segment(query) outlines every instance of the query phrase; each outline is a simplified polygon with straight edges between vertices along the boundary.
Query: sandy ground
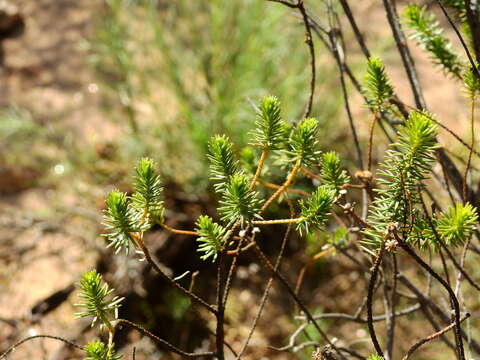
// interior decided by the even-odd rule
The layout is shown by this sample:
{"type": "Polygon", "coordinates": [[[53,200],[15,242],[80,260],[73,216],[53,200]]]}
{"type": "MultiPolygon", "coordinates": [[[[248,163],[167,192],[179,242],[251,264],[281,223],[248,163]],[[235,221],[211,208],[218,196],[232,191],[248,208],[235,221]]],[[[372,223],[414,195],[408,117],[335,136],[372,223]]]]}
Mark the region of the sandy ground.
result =
{"type": "MultiPolygon", "coordinates": [[[[74,136],[82,136],[90,140],[110,130],[101,120],[102,116],[99,97],[99,88],[87,63],[85,40],[92,30],[94,16],[103,3],[99,0],[17,0],[26,22],[25,31],[20,37],[3,41],[4,62],[0,70],[0,106],[15,105],[28,108],[41,123],[65,122],[74,136]]],[[[0,197],[0,285],[3,290],[0,295],[0,318],[14,324],[16,320],[28,319],[18,323],[17,328],[6,322],[0,322],[0,349],[13,340],[29,334],[39,333],[62,334],[74,333],[85,324],[76,322],[73,317],[75,297],[71,296],[58,308],[36,322],[32,322],[29,313],[38,302],[53,293],[67,287],[76,281],[82,272],[95,265],[96,257],[95,252],[85,253],[84,241],[94,241],[95,232],[85,230],[81,222],[74,216],[66,220],[72,226],[70,231],[57,231],[65,225],[64,219],[42,221],[56,217],[43,215],[55,213],[50,207],[52,199],[65,201],[64,197],[48,189],[32,189],[16,195],[0,197]]],[[[461,135],[467,118],[467,112],[458,112],[459,105],[466,103],[458,90],[461,84],[454,85],[439,72],[434,71],[426,55],[412,46],[429,108],[461,135]]],[[[383,13],[373,1],[360,1],[355,4],[356,10],[363,14],[359,27],[370,30],[366,40],[374,47],[392,49],[392,43],[384,38],[387,26],[383,13]]],[[[400,96],[413,104],[405,74],[399,66],[399,58],[395,55],[385,58],[386,65],[400,96]]],[[[40,342],[30,344],[14,355],[11,359],[31,359],[33,353],[37,355],[40,342]]],[[[59,345],[45,340],[43,358],[52,360],[59,345]]],[[[85,204],[76,199],[68,199],[68,206],[82,208],[85,204]]],[[[241,292],[236,295],[247,303],[251,301],[249,292],[241,292]]],[[[350,280],[339,276],[338,287],[347,286],[350,280]]],[[[355,112],[357,116],[364,117],[365,111],[356,105],[355,112]]],[[[265,337],[260,336],[255,340],[257,345],[265,346],[265,337]]],[[[237,333],[243,336],[246,329],[238,328],[235,334],[230,334],[233,340],[237,333]]],[[[447,141],[452,140],[447,136],[441,135],[447,141]]],[[[92,220],[89,225],[95,230],[92,220]]]]}

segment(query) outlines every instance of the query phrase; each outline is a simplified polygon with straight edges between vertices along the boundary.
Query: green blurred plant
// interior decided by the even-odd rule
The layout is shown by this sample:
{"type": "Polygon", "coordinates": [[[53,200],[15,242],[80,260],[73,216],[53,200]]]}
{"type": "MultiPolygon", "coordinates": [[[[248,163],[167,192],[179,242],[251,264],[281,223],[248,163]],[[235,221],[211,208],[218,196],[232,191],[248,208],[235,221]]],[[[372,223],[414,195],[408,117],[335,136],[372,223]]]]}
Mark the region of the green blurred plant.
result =
{"type": "MultiPolygon", "coordinates": [[[[108,0],[105,12],[90,43],[92,61],[102,80],[112,107],[108,113],[110,118],[119,118],[114,111],[115,103],[119,103],[127,117],[130,131],[138,135],[128,142],[136,148],[129,156],[126,145],[119,138],[121,153],[129,159],[147,154],[163,164],[161,171],[164,176],[182,184],[206,184],[202,175],[207,166],[203,155],[212,134],[224,133],[242,149],[249,140],[249,131],[254,128],[255,120],[245,106],[250,98],[256,98],[272,89],[284,100],[284,117],[290,119],[298,116],[296,104],[305,102],[308,94],[301,90],[308,82],[308,74],[304,69],[308,63],[307,53],[303,47],[301,30],[285,26],[285,11],[264,1],[248,0],[240,2],[215,0],[204,2],[172,2],[164,4],[154,0],[127,1],[123,0],[108,0]],[[182,155],[177,152],[179,146],[186,150],[182,155]],[[297,56],[290,56],[293,51],[297,56]]],[[[322,128],[334,130],[333,124],[324,120],[339,110],[338,101],[331,101],[313,111],[320,117],[322,128]]],[[[318,73],[324,88],[335,78],[327,72],[318,73]]],[[[265,115],[274,99],[266,99],[260,110],[265,115]]],[[[280,135],[266,133],[267,137],[280,135]]]]}
{"type": "Polygon", "coordinates": [[[449,40],[443,34],[443,30],[440,26],[434,14],[428,14],[425,6],[420,6],[416,4],[409,4],[402,15],[405,19],[405,23],[412,31],[410,38],[415,39],[418,45],[430,53],[431,60],[437,65],[439,65],[446,74],[450,74],[461,79],[464,65],[457,54],[455,53],[449,40]]]}

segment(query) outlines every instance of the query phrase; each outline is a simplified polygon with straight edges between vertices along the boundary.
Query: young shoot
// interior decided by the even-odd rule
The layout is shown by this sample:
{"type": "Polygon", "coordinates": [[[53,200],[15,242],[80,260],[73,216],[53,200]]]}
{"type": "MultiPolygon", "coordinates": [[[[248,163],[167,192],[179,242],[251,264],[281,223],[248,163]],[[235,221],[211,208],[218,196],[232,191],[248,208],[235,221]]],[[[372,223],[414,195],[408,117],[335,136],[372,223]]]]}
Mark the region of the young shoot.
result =
{"type": "Polygon", "coordinates": [[[87,356],[84,360],[119,360],[123,357],[116,354],[113,346],[109,346],[100,341],[96,340],[98,341],[93,341],[88,343],[85,347],[85,351],[87,356]]]}
{"type": "Polygon", "coordinates": [[[97,270],[91,270],[91,271],[84,273],[78,284],[80,291],[79,297],[83,300],[83,302],[75,305],[86,310],[76,313],[76,317],[92,317],[92,326],[99,322],[102,328],[104,325],[110,331],[112,331],[111,321],[118,317],[118,309],[123,299],[117,296],[112,297],[113,289],[110,289],[108,285],[102,281],[102,276],[95,271],[97,270]]]}
{"type": "Polygon", "coordinates": [[[303,229],[308,234],[311,229],[317,229],[323,227],[326,223],[330,214],[330,211],[335,200],[335,191],[329,185],[324,185],[317,188],[316,190],[308,200],[300,202],[301,210],[300,220],[297,224],[297,229],[301,234],[303,229]]]}
{"type": "Polygon", "coordinates": [[[224,237],[226,230],[220,225],[216,223],[208,216],[201,216],[197,219],[196,226],[196,232],[200,235],[197,239],[198,245],[197,251],[204,254],[200,258],[203,260],[211,259],[213,263],[216,260],[218,253],[223,250],[225,242],[225,237],[224,237]]]}
{"type": "Polygon", "coordinates": [[[451,74],[458,78],[462,79],[461,72],[462,74],[463,65],[458,56],[453,50],[450,42],[447,38],[443,36],[443,30],[436,19],[435,14],[426,14],[426,6],[420,6],[416,4],[409,4],[406,8],[403,14],[404,22],[412,31],[410,38],[415,39],[418,45],[430,53],[431,60],[437,65],[441,66],[442,70],[447,74],[451,74]]]}
{"type": "Polygon", "coordinates": [[[228,137],[217,135],[211,139],[208,145],[208,158],[210,161],[210,179],[215,183],[214,187],[217,192],[223,191],[228,185],[232,176],[238,171],[238,162],[235,160],[233,152],[233,146],[228,137]]]}
{"type": "Polygon", "coordinates": [[[383,110],[388,106],[388,101],[394,96],[394,91],[384,67],[382,60],[380,58],[372,57],[368,59],[367,70],[364,81],[365,91],[364,89],[365,95],[368,101],[368,105],[377,112],[383,110]]]}
{"type": "Polygon", "coordinates": [[[337,193],[341,188],[341,187],[349,183],[350,178],[345,170],[341,168],[341,163],[339,155],[333,151],[329,151],[331,152],[324,153],[322,157],[322,167],[320,176],[323,184],[332,187],[337,193]]]}
{"type": "Polygon", "coordinates": [[[233,223],[237,221],[241,221],[242,227],[247,222],[253,219],[258,214],[260,202],[257,192],[250,190],[248,177],[242,173],[236,173],[231,178],[229,183],[224,190],[222,199],[218,210],[221,216],[222,221],[226,223],[233,223]]]}

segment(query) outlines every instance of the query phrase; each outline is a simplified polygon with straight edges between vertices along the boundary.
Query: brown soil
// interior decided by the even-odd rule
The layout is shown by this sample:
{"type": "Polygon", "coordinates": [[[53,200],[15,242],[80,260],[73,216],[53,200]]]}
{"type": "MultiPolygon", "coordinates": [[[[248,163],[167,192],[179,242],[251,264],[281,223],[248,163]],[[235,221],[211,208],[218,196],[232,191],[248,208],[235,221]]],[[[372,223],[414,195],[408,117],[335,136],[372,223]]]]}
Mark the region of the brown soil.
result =
{"type": "MultiPolygon", "coordinates": [[[[35,333],[79,337],[86,323],[74,319],[76,297],[71,295],[57,308],[43,316],[32,318],[31,311],[42,300],[76,282],[81,274],[98,263],[98,252],[84,250],[97,244],[96,235],[100,221],[100,210],[77,199],[51,189],[34,188],[0,198],[0,285],[3,291],[0,296],[0,352],[14,341],[35,333]],[[59,218],[51,204],[59,202],[75,210],[71,216],[59,218]]],[[[74,136],[80,136],[90,143],[95,143],[96,138],[113,133],[111,128],[102,119],[99,96],[100,89],[87,63],[87,53],[84,49],[84,40],[91,34],[94,18],[102,6],[102,0],[17,0],[25,21],[24,33],[2,42],[4,57],[0,70],[0,107],[14,104],[29,109],[38,121],[47,126],[51,122],[64,122],[74,136]]],[[[412,46],[430,109],[462,135],[467,112],[458,113],[456,109],[465,103],[455,86],[432,68],[424,53],[412,46]]],[[[338,295],[349,293],[352,281],[359,287],[366,287],[362,275],[342,264],[331,267],[329,259],[325,265],[330,280],[313,294],[306,293],[302,296],[315,298],[316,302],[325,305],[323,310],[350,311],[352,306],[350,298],[338,295]]],[[[281,286],[276,286],[268,309],[269,319],[263,319],[251,345],[264,350],[268,345],[281,346],[285,344],[287,334],[295,328],[288,315],[284,312],[281,286]],[[284,329],[279,335],[277,326],[284,329]],[[276,323],[273,328],[268,320],[276,323]]],[[[258,303],[262,288],[257,284],[257,292],[243,288],[233,291],[234,301],[228,315],[232,326],[226,337],[238,348],[246,334],[258,303]]],[[[357,1],[355,5],[356,10],[363,14],[361,27],[370,31],[366,41],[373,43],[383,41],[387,26],[382,11],[374,1],[357,1]],[[371,24],[376,24],[373,33],[371,24]]],[[[48,340],[36,340],[16,351],[11,359],[63,359],[59,344],[48,340]]],[[[388,70],[400,95],[412,103],[408,83],[396,55],[386,59],[388,70]]],[[[245,359],[260,359],[263,355],[282,359],[292,358],[266,349],[265,353],[253,353],[245,359]]],[[[240,269],[245,278],[257,276],[258,270],[244,263],[240,269]]],[[[366,331],[357,330],[355,337],[361,339],[367,336],[366,331]]],[[[36,175],[27,174],[25,179],[12,182],[19,184],[36,175]]],[[[95,194],[98,199],[103,199],[103,188],[95,194]]],[[[343,327],[337,331],[354,332],[353,328],[343,327]]],[[[149,346],[140,342],[138,347],[152,350],[149,346]]],[[[135,334],[129,334],[131,341],[138,339],[135,334]]],[[[364,110],[356,110],[357,115],[364,116],[364,110]]],[[[393,47],[390,42],[378,47],[393,47]]],[[[299,269],[293,268],[292,273],[298,273],[299,269]]],[[[445,140],[450,142],[452,138],[445,136],[445,140]]]]}

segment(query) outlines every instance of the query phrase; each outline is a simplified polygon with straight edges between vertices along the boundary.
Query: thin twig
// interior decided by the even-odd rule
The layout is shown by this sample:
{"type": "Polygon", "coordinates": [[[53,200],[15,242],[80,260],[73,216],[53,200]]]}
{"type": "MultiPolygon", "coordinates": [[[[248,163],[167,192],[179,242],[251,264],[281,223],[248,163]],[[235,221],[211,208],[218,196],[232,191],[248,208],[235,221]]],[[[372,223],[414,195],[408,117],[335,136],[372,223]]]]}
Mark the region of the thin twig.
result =
{"type": "Polygon", "coordinates": [[[381,247],[378,255],[374,263],[368,288],[367,303],[367,311],[368,327],[371,339],[378,355],[383,357],[383,352],[378,341],[373,323],[373,294],[380,266],[385,249],[385,243],[386,242],[382,241],[381,247]]]}
{"type": "MultiPolygon", "coordinates": [[[[274,276],[271,276],[268,281],[264,293],[260,302],[259,308],[252,324],[248,335],[241,349],[236,358],[238,360],[239,360],[245,351],[256,328],[258,322],[262,313],[269,294],[270,289],[273,283],[274,276]]],[[[276,260],[274,267],[275,271],[278,271],[279,266],[283,256],[286,244],[292,228],[292,224],[291,223],[287,225],[287,229],[283,237],[279,253],[276,260]]],[[[294,211],[292,202],[288,201],[290,209],[290,215],[292,219],[294,216],[294,211]]]]}
{"type": "Polygon", "coordinates": [[[223,277],[224,267],[225,262],[226,258],[225,250],[222,250],[219,255],[217,270],[217,297],[216,316],[217,320],[216,329],[216,355],[219,360],[224,360],[225,357],[223,345],[224,345],[224,316],[225,308],[224,293],[225,285],[223,277]]]}
{"type": "Polygon", "coordinates": [[[365,56],[365,57],[370,58],[371,56],[370,52],[367,46],[363,36],[360,31],[350,8],[347,0],[340,0],[340,2],[345,13],[354,32],[357,41],[365,56]]]}
{"type": "Polygon", "coordinates": [[[0,355],[0,359],[4,359],[5,358],[18,347],[27,342],[36,338],[46,338],[55,340],[60,341],[78,349],[83,350],[84,350],[84,348],[64,338],[58,336],[44,335],[33,335],[35,336],[30,336],[21,340],[17,342],[11,346],[5,351],[0,355]]]}
{"type": "MultiPolygon", "coordinates": [[[[368,319],[363,318],[359,316],[341,313],[324,313],[322,314],[313,315],[314,319],[318,320],[325,319],[331,319],[346,320],[361,324],[368,324],[368,319]]],[[[421,304],[416,304],[409,307],[399,311],[395,313],[395,317],[399,317],[407,315],[417,311],[421,308],[421,304]]],[[[378,322],[385,321],[389,315],[387,314],[380,315],[374,316],[373,315],[372,322],[378,322]]],[[[296,316],[295,319],[302,320],[306,320],[306,316],[296,316]]]]}
{"type": "Polygon", "coordinates": [[[300,169],[300,164],[297,163],[292,169],[284,183],[281,187],[277,189],[277,191],[273,194],[271,196],[263,205],[261,208],[260,213],[263,213],[280,194],[281,194],[291,185],[300,169]]]}
{"type": "Polygon", "coordinates": [[[454,312],[455,322],[455,333],[456,349],[460,359],[465,360],[465,357],[462,337],[460,331],[461,331],[460,320],[460,309],[459,304],[454,292],[447,282],[416,254],[411,247],[400,238],[395,230],[392,233],[394,234],[395,238],[401,247],[422,267],[429,273],[446,289],[450,297],[450,298],[454,312]]]}
{"type": "MultiPolygon", "coordinates": [[[[359,168],[363,170],[363,157],[358,137],[357,132],[350,107],[350,105],[344,74],[346,70],[346,65],[344,59],[340,54],[336,37],[336,33],[333,29],[328,32],[330,42],[330,46],[338,67],[343,98],[351,132],[352,134],[355,146],[358,164],[359,168]]],[[[348,7],[348,4],[345,5],[348,7]]]]}
{"type": "Polygon", "coordinates": [[[141,326],[128,320],[124,319],[117,319],[115,323],[115,328],[121,324],[125,324],[133,328],[158,343],[162,345],[169,350],[169,351],[188,358],[209,357],[216,357],[216,352],[189,353],[182,350],[176,347],[165,340],[160,338],[141,326]]]}
{"type": "Polygon", "coordinates": [[[464,175],[463,194],[463,199],[464,205],[468,200],[469,202],[467,189],[468,187],[467,183],[468,179],[468,175],[470,168],[472,156],[473,149],[475,142],[475,126],[474,122],[475,116],[475,103],[474,96],[471,100],[471,105],[470,116],[471,114],[470,123],[471,141],[471,145],[467,162],[464,175]]]}
{"type": "Polygon", "coordinates": [[[153,269],[159,274],[168,282],[176,288],[181,292],[190,298],[204,307],[212,313],[217,315],[217,310],[211,305],[192,292],[186,289],[173,280],[167,275],[161,269],[152,258],[148,249],[145,245],[142,238],[136,234],[130,233],[130,234],[137,244],[141,250],[146,260],[153,269]]]}
{"type": "MultiPolygon", "coordinates": [[[[451,320],[450,316],[441,309],[430,297],[425,295],[423,291],[417,288],[404,274],[399,272],[398,279],[411,291],[416,295],[421,304],[428,306],[432,311],[432,313],[442,320],[444,323],[449,324],[451,320]]],[[[470,344],[477,354],[480,354],[480,344],[472,339],[470,344]]],[[[462,328],[460,332],[463,339],[468,340],[468,336],[462,328]]]]}
{"type": "Polygon", "coordinates": [[[305,305],[295,293],[294,289],[292,288],[282,274],[277,270],[276,271],[274,267],[256,243],[255,244],[254,248],[262,263],[284,286],[287,290],[290,295],[298,305],[305,314],[307,318],[314,326],[317,331],[326,343],[334,348],[339,355],[342,359],[346,359],[340,352],[340,351],[332,341],[328,337],[315,320],[310,312],[305,305]]]}
{"type": "Polygon", "coordinates": [[[401,57],[403,64],[407,74],[414,97],[417,108],[422,109],[426,109],[426,104],[422,92],[416,69],[414,63],[414,61],[408,48],[407,41],[405,36],[401,28],[399,19],[395,4],[392,0],[383,0],[384,6],[387,14],[387,18],[393,34],[394,39],[401,57]]]}
{"type": "Polygon", "coordinates": [[[199,236],[197,232],[192,231],[182,230],[176,229],[169,226],[164,223],[162,223],[161,226],[168,231],[176,234],[194,236],[199,236]]]}
{"type": "MultiPolygon", "coordinates": [[[[453,323],[441,330],[421,340],[415,344],[408,350],[406,355],[401,359],[403,360],[408,360],[415,351],[421,346],[438,338],[456,326],[456,325],[455,321],[453,323]]],[[[470,317],[470,316],[469,312],[462,317],[460,321],[462,322],[468,318],[470,317]]]]}
{"type": "Polygon", "coordinates": [[[300,12],[305,29],[305,42],[309,49],[311,74],[310,79],[310,91],[308,100],[305,111],[304,110],[303,118],[306,118],[310,116],[312,109],[315,90],[316,74],[316,64],[315,51],[309,18],[307,11],[304,5],[304,0],[299,0],[295,3],[283,0],[266,0],[269,1],[279,3],[292,9],[296,9],[300,12]]]}
{"type": "Polygon", "coordinates": [[[451,18],[440,0],[436,0],[437,3],[440,7],[443,13],[447,19],[452,28],[460,41],[463,48],[467,56],[472,68],[472,70],[477,78],[480,79],[480,74],[474,59],[473,58],[466,43],[457,27],[451,18]]]}
{"type": "Polygon", "coordinates": [[[262,151],[261,155],[256,171],[252,180],[251,181],[249,188],[251,190],[253,190],[260,176],[265,163],[268,155],[269,150],[268,147],[264,147],[262,151]]]}
{"type": "MultiPolygon", "coordinates": [[[[296,189],[294,189],[288,188],[284,191],[288,193],[297,194],[306,197],[311,197],[311,194],[308,193],[304,191],[296,189]]],[[[281,186],[276,184],[266,182],[261,179],[256,180],[262,185],[266,187],[267,188],[278,190],[281,186]]]]}
{"type": "Polygon", "coordinates": [[[309,99],[303,117],[306,118],[310,116],[312,109],[315,90],[316,72],[316,65],[314,44],[312,35],[308,16],[306,10],[304,6],[304,0],[298,0],[297,5],[298,9],[301,13],[305,28],[306,33],[306,37],[305,42],[309,48],[310,58],[311,77],[310,78],[310,90],[309,99]]]}

